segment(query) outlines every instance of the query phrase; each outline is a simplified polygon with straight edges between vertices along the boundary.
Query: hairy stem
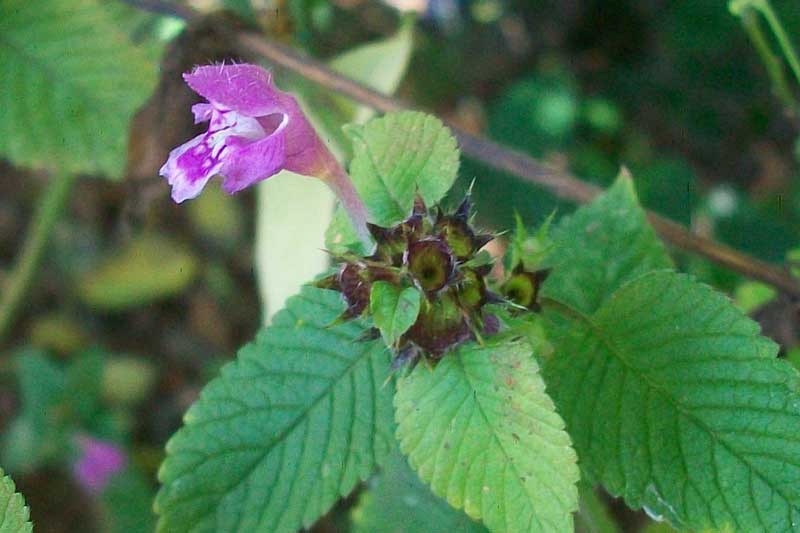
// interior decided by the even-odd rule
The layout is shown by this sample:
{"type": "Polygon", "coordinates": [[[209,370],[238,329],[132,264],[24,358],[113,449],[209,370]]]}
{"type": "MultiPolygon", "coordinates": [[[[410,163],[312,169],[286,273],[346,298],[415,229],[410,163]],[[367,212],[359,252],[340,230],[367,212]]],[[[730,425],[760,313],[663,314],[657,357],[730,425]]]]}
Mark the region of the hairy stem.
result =
{"type": "Polygon", "coordinates": [[[43,255],[47,243],[69,197],[70,192],[76,178],[76,174],[60,174],[52,176],[43,194],[38,201],[31,226],[17,261],[7,279],[0,297],[0,341],[4,337],[13,322],[14,317],[34,277],[43,255]]]}
{"type": "Polygon", "coordinates": [[[334,191],[349,217],[356,231],[358,236],[368,250],[372,244],[372,239],[367,227],[367,211],[350,178],[342,169],[325,180],[329,187],[334,191]]]}

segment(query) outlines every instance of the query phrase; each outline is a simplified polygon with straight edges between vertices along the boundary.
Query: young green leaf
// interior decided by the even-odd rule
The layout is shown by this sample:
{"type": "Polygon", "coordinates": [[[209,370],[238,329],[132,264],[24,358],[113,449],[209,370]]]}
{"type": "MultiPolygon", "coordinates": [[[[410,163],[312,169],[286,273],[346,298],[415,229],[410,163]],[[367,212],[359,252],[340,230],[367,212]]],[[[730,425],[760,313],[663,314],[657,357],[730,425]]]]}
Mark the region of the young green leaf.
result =
{"type": "Polygon", "coordinates": [[[28,533],[32,532],[32,525],[29,519],[29,510],[24,501],[23,496],[15,491],[15,486],[11,478],[5,475],[1,467],[0,469],[0,533],[28,533]]]}
{"type": "Polygon", "coordinates": [[[212,531],[291,532],[312,525],[340,496],[348,494],[359,481],[367,478],[391,450],[393,425],[391,410],[392,387],[384,383],[389,373],[389,355],[382,343],[359,343],[365,325],[353,321],[329,327],[343,311],[343,302],[337,292],[305,287],[255,340],[241,350],[236,361],[223,368],[221,376],[211,382],[185,416],[185,424],[167,444],[167,457],[158,474],[163,486],[156,500],[160,532],[212,531]]]}
{"type": "Polygon", "coordinates": [[[502,339],[495,339],[485,346],[470,344],[443,358],[432,371],[421,364],[399,382],[395,403],[400,447],[422,479],[430,484],[434,493],[445,498],[454,507],[464,509],[469,516],[482,520],[491,531],[506,532],[551,531],[572,531],[572,514],[578,507],[576,482],[579,476],[575,455],[562,421],[545,391],[538,367],[527,345],[502,339]]]}
{"type": "Polygon", "coordinates": [[[434,495],[409,466],[406,458],[401,453],[395,453],[389,458],[379,474],[369,482],[368,490],[364,492],[352,513],[353,533],[413,533],[439,531],[453,533],[486,533],[486,528],[481,524],[471,519],[461,511],[455,509],[442,499],[434,495]]]}
{"type": "Polygon", "coordinates": [[[155,82],[155,65],[147,61],[146,54],[132,44],[127,33],[117,24],[116,13],[99,0],[4,0],[0,6],[0,85],[3,89],[0,99],[0,154],[23,166],[57,168],[66,172],[94,172],[116,177],[122,173],[129,118],[148,95],[155,82]]]}
{"type": "Polygon", "coordinates": [[[386,345],[394,345],[403,334],[414,324],[420,311],[421,297],[420,291],[413,287],[401,288],[385,281],[377,281],[372,286],[370,297],[370,307],[375,326],[379,329],[386,345]]]}
{"type": "Polygon", "coordinates": [[[434,205],[445,195],[455,181],[459,164],[459,152],[452,134],[437,117],[418,112],[395,112],[373,120],[362,126],[349,125],[346,130],[354,144],[354,157],[350,167],[351,176],[358,192],[369,210],[372,222],[384,226],[389,226],[404,219],[410,214],[416,194],[420,194],[427,205],[434,205]]]}
{"type": "Polygon", "coordinates": [[[588,205],[579,209],[572,215],[563,219],[553,232],[553,253],[546,260],[553,270],[542,289],[542,297],[551,296],[584,312],[593,312],[615,290],[626,282],[652,270],[672,267],[672,263],[663,246],[646,220],[644,212],[638,203],[631,178],[624,171],[611,188],[588,205]]]}
{"type": "Polygon", "coordinates": [[[724,296],[682,274],[656,270],[622,286],[593,314],[564,305],[559,313],[569,326],[561,330],[565,337],[556,340],[556,353],[544,368],[547,384],[574,440],[584,471],[602,482],[611,494],[623,496],[630,506],[648,508],[651,514],[664,516],[677,527],[695,530],[782,531],[795,530],[800,522],[800,373],[776,357],[777,345],[759,335],[759,326],[740,312],[724,296]]]}

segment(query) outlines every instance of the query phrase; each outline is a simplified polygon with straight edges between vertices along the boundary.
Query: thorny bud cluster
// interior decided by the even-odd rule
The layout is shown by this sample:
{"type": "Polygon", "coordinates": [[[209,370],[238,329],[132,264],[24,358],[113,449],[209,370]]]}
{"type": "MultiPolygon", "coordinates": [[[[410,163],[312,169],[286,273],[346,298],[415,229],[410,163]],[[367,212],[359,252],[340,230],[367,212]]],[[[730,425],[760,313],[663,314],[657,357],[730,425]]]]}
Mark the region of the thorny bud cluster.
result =
{"type": "Polygon", "coordinates": [[[369,230],[376,243],[375,252],[367,258],[348,253],[335,257],[340,264],[337,272],[319,281],[318,286],[341,292],[348,307],[339,319],[345,320],[369,315],[372,284],[378,281],[388,282],[400,288],[415,287],[421,294],[421,306],[415,322],[399,339],[396,345],[393,366],[414,365],[421,357],[435,363],[452,349],[469,340],[479,340],[498,331],[501,323],[496,315],[498,305],[515,310],[538,310],[537,297],[539,287],[546,276],[547,271],[527,272],[518,266],[501,286],[500,295],[489,289],[487,278],[494,264],[487,252],[480,250],[496,236],[478,231],[471,224],[471,203],[469,194],[453,213],[444,213],[439,207],[429,211],[421,198],[417,198],[411,216],[390,229],[369,224],[369,230]]]}

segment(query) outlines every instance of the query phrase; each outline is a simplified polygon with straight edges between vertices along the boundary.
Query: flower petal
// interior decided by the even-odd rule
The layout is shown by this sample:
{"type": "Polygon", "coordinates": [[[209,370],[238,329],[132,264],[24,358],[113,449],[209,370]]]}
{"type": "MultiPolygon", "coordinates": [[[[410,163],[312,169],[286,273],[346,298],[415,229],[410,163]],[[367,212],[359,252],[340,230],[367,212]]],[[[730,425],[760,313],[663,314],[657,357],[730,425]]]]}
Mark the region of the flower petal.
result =
{"type": "Polygon", "coordinates": [[[230,151],[219,173],[224,176],[223,190],[229,194],[233,194],[253,184],[268,178],[280,171],[285,166],[285,137],[283,128],[280,128],[268,136],[256,141],[250,141],[241,137],[232,137],[227,140],[227,146],[230,151]]]}
{"type": "MultiPolygon", "coordinates": [[[[228,109],[250,117],[258,117],[266,131],[271,131],[267,124],[276,115],[282,115],[282,122],[286,124],[286,169],[301,174],[326,179],[328,173],[340,166],[306,118],[295,98],[277,89],[273,83],[270,73],[259,66],[247,64],[232,65],[212,65],[197,67],[190,73],[184,74],[184,78],[193,90],[209,100],[213,104],[197,104],[193,108],[196,120],[208,119],[212,115],[209,106],[221,109],[228,109]]],[[[218,127],[212,121],[211,130],[218,127]]]]}
{"type": "Polygon", "coordinates": [[[112,476],[124,469],[127,464],[127,457],[121,449],[112,443],[87,436],[78,436],[77,440],[81,453],[81,457],[73,466],[73,472],[78,482],[88,491],[95,494],[102,492],[112,476]]]}
{"type": "Polygon", "coordinates": [[[194,123],[197,124],[207,121],[211,120],[213,114],[214,106],[208,103],[200,103],[193,105],[191,109],[193,113],[195,118],[194,123]]]}
{"type": "Polygon", "coordinates": [[[222,161],[214,163],[203,155],[209,150],[206,141],[208,134],[203,134],[196,137],[171,151],[167,161],[160,169],[159,174],[167,179],[172,188],[171,195],[176,204],[198,196],[210,178],[217,173],[222,165],[222,161]],[[207,165],[203,166],[207,160],[207,165]]]}
{"type": "Polygon", "coordinates": [[[318,178],[326,182],[337,194],[365,243],[370,242],[366,224],[366,210],[346,172],[320,138],[303,113],[295,98],[275,87],[269,72],[256,65],[235,64],[199,66],[184,75],[185,82],[196,92],[207,99],[208,103],[196,104],[192,109],[196,123],[209,121],[209,132],[173,150],[160,172],[173,187],[172,196],[177,203],[196,197],[214,174],[223,175],[223,189],[230,194],[273,175],[283,168],[304,175],[318,178]]]}
{"type": "Polygon", "coordinates": [[[278,97],[279,92],[273,84],[270,73],[257,65],[241,64],[233,65],[210,65],[197,67],[190,73],[183,74],[184,79],[193,90],[213,103],[251,117],[257,117],[282,112],[281,104],[278,97]]]}

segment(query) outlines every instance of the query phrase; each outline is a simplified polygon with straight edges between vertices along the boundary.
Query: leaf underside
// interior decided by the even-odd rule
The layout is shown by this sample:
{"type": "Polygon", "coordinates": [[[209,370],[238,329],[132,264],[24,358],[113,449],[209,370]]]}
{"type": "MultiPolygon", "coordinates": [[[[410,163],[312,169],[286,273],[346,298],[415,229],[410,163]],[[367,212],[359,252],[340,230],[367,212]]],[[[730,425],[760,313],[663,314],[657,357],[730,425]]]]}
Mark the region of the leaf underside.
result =
{"type": "Polygon", "coordinates": [[[355,321],[327,328],[343,310],[341,298],[337,292],[305,287],[255,340],[241,350],[236,361],[223,368],[221,376],[210,382],[185,417],[185,424],[167,445],[168,455],[158,475],[163,485],[156,501],[160,532],[201,531],[288,532],[312,525],[340,496],[348,494],[360,480],[366,479],[391,450],[394,426],[391,404],[393,386],[384,383],[389,373],[389,355],[383,344],[358,342],[365,328],[355,321]]]}
{"type": "Polygon", "coordinates": [[[469,345],[443,358],[432,372],[422,364],[399,383],[395,403],[400,446],[422,479],[431,485],[433,492],[474,518],[482,520],[491,531],[506,532],[539,531],[572,531],[572,513],[578,507],[576,483],[579,477],[576,459],[562,421],[546,393],[535,361],[526,344],[497,339],[487,346],[469,345]]]}

